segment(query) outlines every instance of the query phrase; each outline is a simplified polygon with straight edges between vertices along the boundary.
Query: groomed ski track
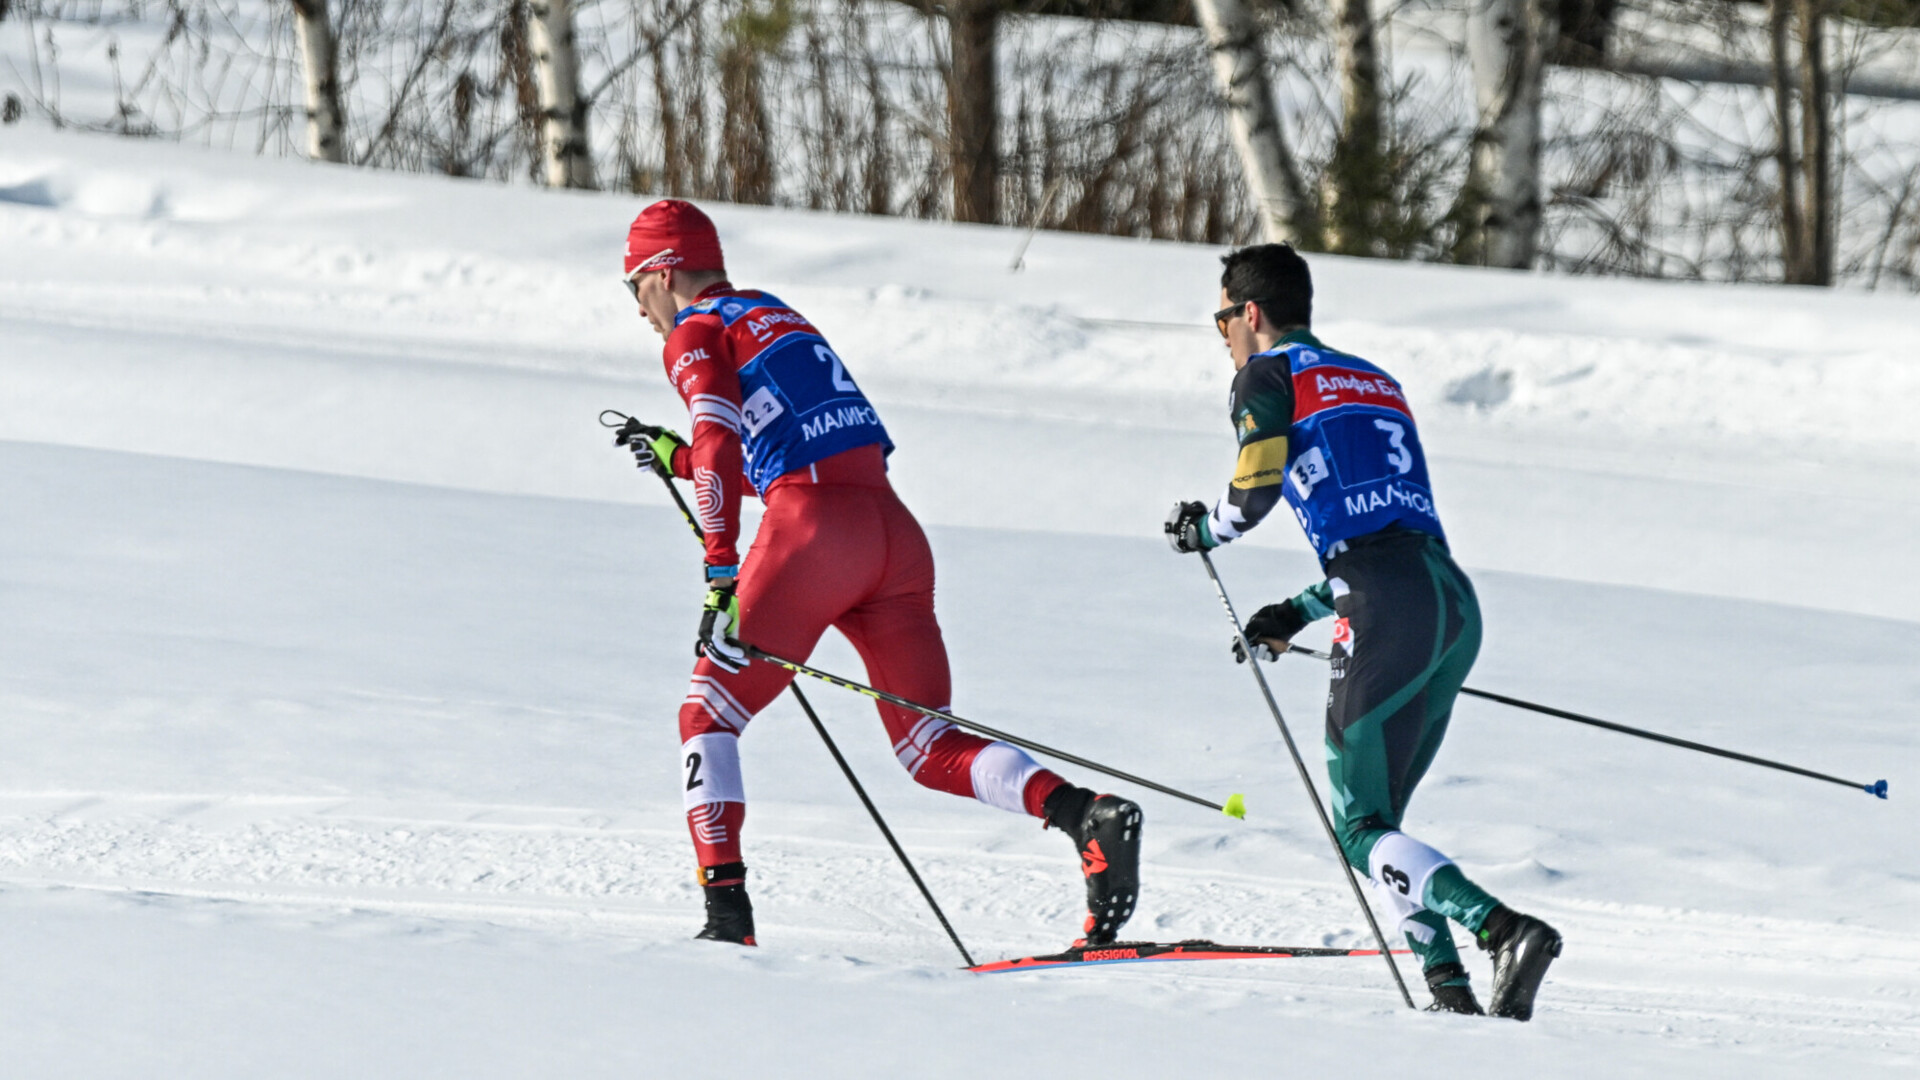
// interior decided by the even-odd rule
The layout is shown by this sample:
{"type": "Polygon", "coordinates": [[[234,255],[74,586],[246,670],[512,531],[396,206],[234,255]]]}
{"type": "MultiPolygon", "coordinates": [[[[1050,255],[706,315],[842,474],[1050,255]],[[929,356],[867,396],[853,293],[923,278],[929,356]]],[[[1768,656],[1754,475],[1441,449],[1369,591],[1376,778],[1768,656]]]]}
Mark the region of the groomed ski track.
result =
{"type": "MultiPolygon", "coordinates": [[[[355,805],[340,800],[93,796],[65,793],[0,799],[6,906],[19,911],[29,893],[43,916],[158,910],[258,934],[297,925],[326,934],[485,938],[526,950],[604,950],[606,959],[667,954],[681,965],[704,957],[680,946],[696,896],[678,857],[679,833],[650,827],[671,808],[622,815],[525,807],[355,805]]],[[[1800,921],[1561,899],[1532,906],[1581,935],[1582,961],[1554,979],[1557,1026],[1653,1039],[1671,1049],[1720,1046],[1760,1054],[1877,1048],[1898,1056],[1918,1051],[1911,998],[1896,989],[1920,961],[1920,949],[1903,933],[1800,921]]],[[[858,813],[815,813],[813,827],[849,840],[824,842],[766,830],[759,846],[761,933],[779,943],[781,975],[833,984],[852,966],[963,980],[938,932],[885,852],[861,842],[858,813]],[[871,882],[865,898],[850,898],[833,885],[871,882]]],[[[1014,954],[1056,944],[1042,924],[1072,927],[1071,884],[1053,857],[978,852],[964,823],[944,837],[921,828],[910,837],[920,869],[979,948],[1014,954]],[[985,875],[996,883],[991,893],[970,886],[985,875]]],[[[1005,973],[993,981],[1034,980],[1021,994],[1083,998],[1103,979],[1148,980],[1116,987],[1121,1000],[1226,994],[1281,1014],[1305,1004],[1375,1016],[1383,1011],[1377,958],[1321,959],[1276,972],[1267,964],[1117,970],[1005,973]]],[[[1277,880],[1195,867],[1155,867],[1156,925],[1273,940],[1306,941],[1327,926],[1323,945],[1365,948],[1364,932],[1322,880],[1277,880]]],[[[1562,1062],[1555,1075],[1589,1075],[1579,1063],[1562,1062]]],[[[793,808],[773,807],[761,816],[786,819],[793,808]]]]}
{"type": "MultiPolygon", "coordinates": [[[[1326,333],[1402,374],[1434,456],[1439,500],[1490,619],[1475,685],[1840,774],[1891,778],[1892,801],[1468,701],[1408,824],[1569,941],[1529,1026],[1404,1013],[1374,956],[1296,964],[1139,965],[981,977],[966,973],[791,702],[775,703],[745,737],[749,847],[763,948],[749,953],[686,941],[699,919],[672,769],[697,584],[684,523],[593,423],[601,407],[668,419],[676,407],[609,267],[634,200],[506,190],[10,129],[0,145],[0,948],[0,1056],[17,1076],[655,1076],[727,1066],[744,1076],[962,1076],[1027,1071],[1112,1075],[1804,1076],[1920,1065],[1914,707],[1920,699],[1920,485],[1913,415],[1920,317],[1912,299],[1536,278],[1321,260],[1326,333]]],[[[959,707],[970,716],[1212,798],[1248,794],[1244,824],[1149,794],[1140,936],[1365,947],[1367,940],[1249,678],[1226,659],[1217,604],[1198,565],[1169,555],[1156,530],[1174,497],[1212,497],[1229,464],[1208,249],[1043,235],[1022,278],[1003,270],[1018,236],[993,230],[718,208],[741,277],[786,295],[821,323],[889,421],[902,494],[931,525],[959,707]]],[[[1057,950],[1075,935],[1080,883],[1066,842],[1027,821],[917,789],[898,770],[866,700],[814,684],[807,691],[979,959],[1057,950]]],[[[1243,609],[1292,593],[1315,568],[1280,521],[1218,560],[1243,609]]],[[[1316,741],[1325,668],[1302,658],[1269,668],[1296,735],[1316,741]]],[[[831,635],[812,662],[859,678],[858,659],[831,635]]]]}

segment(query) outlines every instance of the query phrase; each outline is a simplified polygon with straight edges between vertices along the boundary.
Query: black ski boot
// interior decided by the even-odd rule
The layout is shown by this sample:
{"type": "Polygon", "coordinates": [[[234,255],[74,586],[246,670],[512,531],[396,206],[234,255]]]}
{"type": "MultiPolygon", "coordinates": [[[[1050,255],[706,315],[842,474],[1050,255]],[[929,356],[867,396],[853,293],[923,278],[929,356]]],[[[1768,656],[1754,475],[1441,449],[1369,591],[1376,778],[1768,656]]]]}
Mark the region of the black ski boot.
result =
{"type": "Polygon", "coordinates": [[[1488,915],[1477,937],[1479,946],[1493,955],[1494,970],[1489,1011],[1492,1015],[1523,1021],[1530,1019],[1536,994],[1552,961],[1562,953],[1562,939],[1558,932],[1539,919],[1515,912],[1501,904],[1488,915]]]}
{"type": "Polygon", "coordinates": [[[1050,794],[1043,807],[1047,823],[1062,830],[1074,840],[1086,881],[1089,912],[1083,930],[1084,936],[1076,945],[1101,945],[1116,942],[1119,929],[1132,917],[1138,897],[1142,814],[1140,808],[1129,800],[1109,794],[1096,795],[1090,790],[1067,785],[1050,794]]]}
{"type": "Polygon", "coordinates": [[[748,946],[756,946],[752,907],[744,884],[745,863],[736,863],[700,868],[698,879],[703,887],[707,920],[705,927],[696,935],[696,939],[728,942],[748,946]]]}
{"type": "Polygon", "coordinates": [[[1446,1012],[1473,1015],[1485,1015],[1470,987],[1465,967],[1457,961],[1436,966],[1425,971],[1425,977],[1434,1001],[1425,1011],[1434,1012],[1446,1012]]]}

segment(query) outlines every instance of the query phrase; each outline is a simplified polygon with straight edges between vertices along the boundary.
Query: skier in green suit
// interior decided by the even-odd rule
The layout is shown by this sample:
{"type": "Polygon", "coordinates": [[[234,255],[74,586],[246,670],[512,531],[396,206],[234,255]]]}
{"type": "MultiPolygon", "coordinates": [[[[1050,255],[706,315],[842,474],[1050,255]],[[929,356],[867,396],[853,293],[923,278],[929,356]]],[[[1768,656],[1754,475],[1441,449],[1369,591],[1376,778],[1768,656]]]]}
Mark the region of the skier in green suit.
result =
{"type": "MultiPolygon", "coordinates": [[[[1217,505],[1177,503],[1166,524],[1169,541],[1180,552],[1205,551],[1241,536],[1285,499],[1319,556],[1327,577],[1289,600],[1264,607],[1248,621],[1244,633],[1260,659],[1274,659],[1310,621],[1335,616],[1327,728],[1327,754],[1335,825],[1345,856],[1399,915],[1399,927],[1422,964],[1436,1010],[1481,1014],[1447,922],[1457,922],[1493,957],[1491,1013],[1526,1021],[1547,968],[1561,950],[1561,936],[1543,921],[1505,908],[1438,851],[1399,830],[1409,798],[1432,762],[1481,641],[1481,616],[1472,584],[1452,559],[1437,515],[1424,456],[1408,403],[1397,382],[1374,364],[1325,346],[1311,333],[1312,285],[1307,263],[1287,244],[1243,248],[1226,256],[1217,324],[1236,366],[1229,410],[1240,448],[1233,479],[1217,505]]],[[[1247,660],[1236,639],[1236,660],[1247,660]]]]}

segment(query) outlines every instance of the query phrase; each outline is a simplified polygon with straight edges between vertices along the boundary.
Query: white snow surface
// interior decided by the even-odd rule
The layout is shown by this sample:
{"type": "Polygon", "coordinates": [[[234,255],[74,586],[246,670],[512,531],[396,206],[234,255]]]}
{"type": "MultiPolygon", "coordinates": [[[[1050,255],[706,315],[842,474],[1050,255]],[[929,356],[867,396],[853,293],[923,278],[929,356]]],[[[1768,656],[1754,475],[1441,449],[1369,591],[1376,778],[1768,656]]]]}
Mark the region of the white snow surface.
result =
{"type": "MultiPolygon", "coordinates": [[[[1406,824],[1512,905],[1550,919],[1568,938],[1531,1025],[1407,1013],[1376,959],[1161,965],[991,976],[966,974],[796,708],[783,698],[743,740],[759,950],[691,942],[700,904],[677,794],[676,723],[700,587],[685,524],[594,422],[602,407],[677,422],[658,347],[616,280],[626,224],[645,199],[537,192],[9,127],[0,137],[0,1037],[6,1076],[777,1076],[1184,1075],[1801,1076],[1920,1066],[1920,851],[1909,801],[1919,691],[1920,303],[1870,294],[1569,279],[1316,257],[1320,334],[1395,371],[1414,401],[1455,552],[1481,588],[1489,635],[1471,684],[1864,780],[1891,779],[1891,801],[1467,699],[1406,824]]],[[[1216,798],[1247,793],[1244,824],[1150,793],[1140,937],[1363,946],[1362,922],[1248,674],[1225,658],[1223,615],[1198,564],[1167,552],[1158,525],[1175,498],[1214,498],[1231,463],[1213,248],[1042,233],[1013,273],[1014,230],[713,206],[738,283],[769,288],[810,314],[861,380],[899,442],[892,475],[934,539],[960,713],[1216,798]]],[[[979,959],[1049,951],[1075,935],[1081,886],[1066,842],[1025,819],[917,788],[898,769],[866,701],[817,684],[805,687],[979,959]]],[[[1242,612],[1291,594],[1318,574],[1295,528],[1280,518],[1217,557],[1242,612]]],[[[1269,669],[1297,737],[1318,746],[1325,675],[1307,660],[1269,669]]],[[[858,658],[832,635],[815,662],[857,676],[858,658]]]]}

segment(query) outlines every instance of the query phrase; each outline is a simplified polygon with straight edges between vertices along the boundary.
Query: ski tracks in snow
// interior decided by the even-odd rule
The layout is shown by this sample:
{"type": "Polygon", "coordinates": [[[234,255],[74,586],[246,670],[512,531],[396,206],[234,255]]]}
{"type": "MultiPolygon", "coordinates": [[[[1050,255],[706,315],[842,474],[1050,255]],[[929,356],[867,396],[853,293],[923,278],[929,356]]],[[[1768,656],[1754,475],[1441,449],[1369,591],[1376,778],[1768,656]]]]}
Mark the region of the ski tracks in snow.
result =
{"type": "MultiPolygon", "coordinates": [[[[603,812],[581,809],[391,802],[334,797],[251,797],[56,792],[0,795],[0,880],[97,889],[140,891],[248,902],[320,904],[525,924],[595,926],[646,937],[682,937],[698,925],[700,904],[678,806],[603,812]]],[[[763,938],[814,941],[893,963],[945,962],[948,948],[899,867],[857,813],[757,802],[752,850],[754,896],[763,938]]],[[[919,868],[968,939],[984,949],[1047,950],[1076,937],[1083,908],[1078,868],[1064,840],[1050,856],[982,848],[978,828],[947,833],[910,821],[898,824],[919,868]]],[[[1360,944],[1339,907],[1316,899],[1313,885],[1220,879],[1202,871],[1167,868],[1159,898],[1134,924],[1143,933],[1225,937],[1291,932],[1298,939],[1307,925],[1337,928],[1309,935],[1311,944],[1360,944]],[[1261,912],[1287,912],[1281,923],[1261,912]]]]}
{"type": "MultiPolygon", "coordinates": [[[[313,907],[371,912],[447,925],[501,925],[630,944],[678,941],[698,924],[699,900],[673,807],[617,811],[376,801],[341,797],[196,796],[50,792],[0,794],[0,881],[17,890],[72,888],[239,903],[227,917],[313,907]]],[[[1542,1024],[1800,1056],[1819,1046],[1871,1047],[1898,1060],[1920,1057],[1920,946],[1902,934],[1866,927],[1562,899],[1529,906],[1561,927],[1569,944],[1543,998],[1542,1024]]],[[[767,948],[844,962],[937,970],[955,960],[899,870],[879,845],[843,840],[865,823],[807,806],[770,811],[786,828],[755,830],[755,896],[767,948]]],[[[1337,881],[1281,880],[1163,864],[1192,841],[1167,828],[1159,840],[1162,866],[1148,853],[1147,895],[1133,929],[1142,937],[1362,947],[1365,933],[1337,881]]],[[[919,867],[978,957],[1046,951],[1070,937],[1078,921],[1079,883],[1064,852],[981,850],[979,834],[910,827],[903,832],[919,867]]],[[[1270,998],[1280,1008],[1379,1005],[1383,979],[1376,962],[1355,960],[1192,965],[1152,971],[1048,972],[1014,979],[1114,980],[1156,994],[1270,998]]],[[[1484,961],[1462,944],[1484,994],[1484,961]]]]}

